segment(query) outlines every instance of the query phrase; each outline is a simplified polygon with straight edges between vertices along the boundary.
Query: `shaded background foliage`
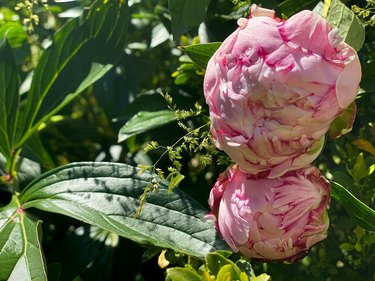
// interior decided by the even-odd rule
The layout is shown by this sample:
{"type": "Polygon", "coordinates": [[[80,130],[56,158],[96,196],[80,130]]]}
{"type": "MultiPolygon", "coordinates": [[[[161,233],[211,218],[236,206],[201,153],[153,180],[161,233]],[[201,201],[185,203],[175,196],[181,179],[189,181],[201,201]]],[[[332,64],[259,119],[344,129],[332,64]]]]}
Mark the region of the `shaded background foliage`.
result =
{"type": "MultiPolygon", "coordinates": [[[[197,100],[203,107],[203,113],[208,115],[203,96],[202,85],[204,70],[192,62],[179,47],[197,43],[222,42],[236,27],[236,19],[247,16],[251,1],[211,0],[194,0],[147,1],[133,0],[129,2],[130,16],[127,43],[122,57],[104,77],[84,91],[82,95],[49,120],[39,132],[40,139],[30,140],[22,153],[23,161],[19,161],[21,189],[39,174],[52,168],[78,161],[110,161],[131,164],[154,164],[164,152],[160,149],[144,152],[144,145],[153,139],[163,146],[171,145],[187,133],[175,122],[132,136],[118,144],[118,133],[122,126],[140,111],[154,111],[168,110],[167,103],[159,93],[169,93],[179,109],[192,109],[197,100]]],[[[49,272],[61,272],[60,280],[165,280],[165,273],[157,264],[159,249],[143,247],[118,236],[60,215],[35,211],[43,223],[43,245],[49,272]]],[[[359,52],[363,70],[360,94],[357,99],[357,117],[352,132],[338,139],[327,138],[326,145],[323,153],[316,162],[320,169],[326,173],[327,177],[345,186],[362,201],[371,207],[375,208],[375,94],[374,76],[375,35],[370,18],[358,15],[367,26],[364,46],[359,52]]],[[[353,280],[375,280],[375,235],[356,225],[340,203],[332,199],[330,213],[331,225],[327,239],[313,248],[307,258],[293,264],[251,262],[257,275],[265,271],[272,276],[272,280],[340,280],[346,278],[353,280]]],[[[52,35],[71,18],[79,16],[91,1],[50,1],[48,9],[39,4],[34,6],[34,13],[39,16],[39,23],[30,34],[25,30],[22,19],[30,17],[26,9],[15,11],[14,7],[19,1],[4,1],[0,2],[0,36],[9,30],[7,36],[14,51],[21,76],[21,103],[29,89],[30,78],[42,52],[51,42],[52,35]]],[[[181,173],[185,176],[179,187],[206,206],[211,186],[218,175],[227,166],[218,164],[215,154],[211,165],[201,165],[205,152],[183,152],[181,173]]],[[[279,16],[290,16],[303,9],[313,9],[319,1],[286,0],[282,1],[253,1],[267,8],[274,8],[279,16]]],[[[375,8],[374,1],[343,1],[347,6],[370,7],[375,8]]],[[[188,125],[195,129],[207,121],[203,116],[189,118],[188,125]]],[[[166,171],[170,163],[167,156],[158,161],[158,167],[166,171]]],[[[187,262],[187,257],[169,258],[172,262],[181,266],[187,262]]],[[[1,202],[4,206],[9,198],[6,188],[2,187],[1,202]]]]}

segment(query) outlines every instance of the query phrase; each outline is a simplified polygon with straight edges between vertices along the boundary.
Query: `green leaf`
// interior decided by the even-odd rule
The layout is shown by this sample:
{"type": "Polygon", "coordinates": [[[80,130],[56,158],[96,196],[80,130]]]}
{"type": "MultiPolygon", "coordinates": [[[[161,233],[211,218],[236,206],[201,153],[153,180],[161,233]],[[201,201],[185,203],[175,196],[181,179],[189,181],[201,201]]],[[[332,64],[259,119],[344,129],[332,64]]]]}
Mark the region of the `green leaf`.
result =
{"type": "Polygon", "coordinates": [[[185,177],[185,176],[179,173],[180,172],[176,172],[168,175],[167,179],[169,182],[168,190],[171,191],[172,191],[172,189],[176,188],[185,177]]]}
{"type": "Polygon", "coordinates": [[[134,116],[120,129],[118,137],[118,142],[121,142],[133,136],[164,125],[176,120],[175,112],[170,110],[163,110],[159,111],[153,112],[142,111],[138,113],[134,116]]]}
{"type": "Polygon", "coordinates": [[[207,65],[208,62],[213,55],[219,47],[220,47],[221,43],[217,42],[213,43],[201,44],[197,44],[181,47],[180,47],[191,59],[196,65],[204,69],[206,69],[207,65]]]}
{"type": "Polygon", "coordinates": [[[375,157],[375,148],[370,141],[369,141],[365,139],[358,139],[354,141],[353,142],[353,143],[357,148],[361,150],[369,153],[373,156],[375,157]]]}
{"type": "Polygon", "coordinates": [[[166,27],[165,27],[163,23],[160,23],[156,25],[152,30],[151,38],[150,47],[153,48],[163,43],[169,39],[170,38],[170,34],[166,27]]]}
{"type": "MultiPolygon", "coordinates": [[[[25,157],[21,156],[17,158],[16,162],[15,169],[17,173],[18,184],[21,189],[41,174],[41,169],[40,164],[25,157]]],[[[0,172],[6,173],[6,166],[7,162],[5,158],[5,157],[0,154],[0,172]]]]}
{"type": "Polygon", "coordinates": [[[247,277],[251,280],[251,278],[253,278],[255,274],[254,275],[254,271],[249,261],[248,260],[240,259],[235,263],[238,268],[239,268],[241,272],[245,273],[247,277]]]}
{"type": "Polygon", "coordinates": [[[365,39],[365,29],[363,25],[351,9],[350,9],[339,0],[332,0],[326,19],[331,25],[333,27],[338,27],[340,35],[344,38],[345,42],[351,46],[356,50],[360,50],[364,43],[365,39]]]}
{"type": "Polygon", "coordinates": [[[53,264],[48,264],[47,268],[48,272],[48,280],[51,281],[58,281],[60,280],[60,276],[62,271],[61,265],[58,263],[51,263],[53,264]]]}
{"type": "Polygon", "coordinates": [[[8,206],[0,209],[0,280],[27,280],[40,281],[47,280],[46,268],[40,243],[41,235],[41,221],[37,220],[29,215],[20,205],[15,195],[12,201],[8,206]]]}
{"type": "Polygon", "coordinates": [[[352,194],[344,187],[338,183],[332,181],[331,184],[332,185],[331,192],[331,196],[341,202],[348,212],[349,214],[357,224],[363,228],[368,231],[375,232],[375,210],[372,209],[358,199],[352,194]]]}
{"type": "Polygon", "coordinates": [[[124,164],[83,162],[70,164],[51,171],[41,176],[24,189],[19,197],[25,209],[33,207],[43,210],[69,216],[104,229],[143,244],[150,244],[162,248],[171,248],[184,253],[202,258],[209,252],[228,248],[224,241],[218,236],[212,222],[206,222],[202,219],[207,213],[204,207],[182,191],[177,189],[172,192],[167,192],[168,182],[160,182],[160,190],[148,194],[147,202],[143,207],[139,217],[135,220],[134,216],[140,203],[139,198],[155,176],[147,173],[138,176],[139,170],[134,167],[124,164]]]}
{"type": "Polygon", "coordinates": [[[240,280],[240,276],[238,274],[237,275],[233,266],[229,264],[226,264],[220,268],[219,272],[218,272],[216,280],[219,281],[225,281],[236,280],[240,280]]]}
{"type": "MultiPolygon", "coordinates": [[[[18,22],[6,22],[8,23],[1,24],[0,27],[0,37],[6,36],[8,38],[9,42],[9,43],[12,47],[13,48],[21,47],[27,38],[27,34],[25,30],[22,25],[18,22]]],[[[17,17],[19,17],[18,14],[17,17]]]]}
{"type": "Polygon", "coordinates": [[[97,0],[86,14],[84,14],[84,19],[78,18],[69,21],[54,37],[54,41],[51,47],[44,52],[35,70],[30,90],[28,94],[21,125],[23,129],[18,136],[17,145],[21,146],[39,127],[43,123],[65,106],[85,89],[103,76],[117,61],[121,57],[125,43],[125,38],[128,20],[128,12],[126,1],[105,1],[97,0]]]}
{"type": "Polygon", "coordinates": [[[207,254],[206,259],[207,266],[211,274],[217,276],[217,280],[235,280],[246,281],[251,280],[249,279],[255,275],[253,271],[250,263],[244,260],[239,260],[235,263],[222,255],[218,252],[214,252],[216,253],[211,253],[207,254]]]}
{"type": "Polygon", "coordinates": [[[252,278],[251,281],[267,281],[271,279],[271,276],[267,275],[269,274],[263,273],[260,275],[252,278]]]}
{"type": "Polygon", "coordinates": [[[180,36],[194,27],[198,27],[200,23],[204,22],[207,7],[211,0],[169,0],[169,9],[171,17],[172,34],[176,41],[180,36]]]}
{"type": "Polygon", "coordinates": [[[354,102],[349,105],[349,106],[342,114],[336,117],[330,125],[328,133],[331,138],[337,138],[351,131],[352,127],[356,114],[357,110],[355,102],[354,102]]]}
{"type": "Polygon", "coordinates": [[[3,5],[3,7],[0,7],[0,13],[2,16],[0,20],[0,38],[6,36],[11,47],[14,48],[20,47],[26,41],[27,37],[27,32],[24,28],[20,21],[20,16],[16,13],[3,5]]]}
{"type": "Polygon", "coordinates": [[[201,281],[203,280],[196,272],[191,269],[187,268],[176,267],[172,268],[167,269],[167,272],[166,281],[201,281]]]}
{"type": "Polygon", "coordinates": [[[49,262],[58,262],[64,270],[61,273],[60,280],[73,280],[76,276],[87,277],[82,280],[105,280],[109,270],[114,249],[117,246],[119,238],[117,235],[94,226],[86,225],[77,228],[63,239],[53,245],[49,252],[51,253],[47,256],[49,262]]]}
{"type": "Polygon", "coordinates": [[[240,271],[234,263],[230,260],[226,258],[222,255],[218,253],[208,253],[206,257],[207,266],[212,275],[218,275],[221,269],[224,265],[228,265],[236,271],[236,275],[240,275],[240,271]]]}
{"type": "Polygon", "coordinates": [[[356,161],[353,167],[350,171],[350,173],[356,183],[359,183],[361,179],[362,179],[368,176],[368,169],[366,165],[363,153],[359,153],[356,159],[356,161]]]}
{"type": "Polygon", "coordinates": [[[316,6],[319,1],[320,0],[286,0],[279,4],[276,8],[276,10],[280,15],[283,14],[288,17],[289,17],[302,10],[306,9],[311,10],[316,6]]]}
{"type": "Polygon", "coordinates": [[[15,131],[18,113],[19,97],[18,91],[20,85],[20,81],[14,56],[13,52],[5,36],[0,40],[0,152],[8,159],[11,157],[14,140],[15,131]]]}
{"type": "Polygon", "coordinates": [[[33,134],[25,145],[22,151],[22,155],[24,155],[31,159],[40,163],[44,170],[50,170],[56,167],[56,166],[49,153],[46,148],[45,148],[39,135],[37,134],[33,134]]]}
{"type": "Polygon", "coordinates": [[[343,243],[341,244],[340,244],[339,248],[346,251],[351,251],[355,249],[355,246],[353,244],[347,243],[343,243]]]}

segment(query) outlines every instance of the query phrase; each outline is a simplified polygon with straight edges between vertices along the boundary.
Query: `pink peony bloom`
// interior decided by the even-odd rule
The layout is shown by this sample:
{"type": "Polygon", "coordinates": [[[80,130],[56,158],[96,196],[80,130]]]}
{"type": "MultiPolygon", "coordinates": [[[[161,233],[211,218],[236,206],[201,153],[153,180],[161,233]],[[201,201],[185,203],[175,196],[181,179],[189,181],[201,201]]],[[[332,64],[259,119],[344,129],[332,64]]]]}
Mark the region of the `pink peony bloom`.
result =
{"type": "Polygon", "coordinates": [[[209,203],[212,210],[211,216],[215,217],[216,227],[223,238],[235,253],[240,251],[244,256],[261,260],[285,260],[294,261],[304,256],[312,246],[326,237],[329,224],[327,209],[329,205],[330,197],[329,193],[330,187],[329,182],[321,176],[318,169],[314,167],[292,171],[277,179],[271,179],[257,175],[253,175],[242,172],[237,165],[227,169],[219,178],[212,190],[209,199],[209,203]]]}
{"type": "Polygon", "coordinates": [[[254,174],[269,170],[269,177],[275,178],[288,171],[304,167],[314,161],[321,151],[324,141],[324,136],[335,117],[339,115],[354,101],[361,76],[361,69],[357,53],[338,36],[338,29],[332,29],[322,17],[310,11],[303,11],[284,21],[275,17],[273,11],[252,6],[251,18],[238,20],[239,28],[227,38],[209,61],[204,81],[204,90],[206,101],[209,106],[212,124],[211,129],[217,147],[225,151],[239,166],[243,171],[254,174]]]}

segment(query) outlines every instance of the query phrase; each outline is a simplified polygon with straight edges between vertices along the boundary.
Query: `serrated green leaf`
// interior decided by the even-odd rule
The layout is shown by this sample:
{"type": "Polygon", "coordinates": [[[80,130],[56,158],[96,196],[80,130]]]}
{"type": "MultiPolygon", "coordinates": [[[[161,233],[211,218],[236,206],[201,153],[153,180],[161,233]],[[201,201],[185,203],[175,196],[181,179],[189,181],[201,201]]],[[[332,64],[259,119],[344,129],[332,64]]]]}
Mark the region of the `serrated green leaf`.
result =
{"type": "Polygon", "coordinates": [[[158,192],[150,193],[139,217],[135,219],[134,217],[139,205],[139,198],[155,176],[145,172],[141,175],[137,174],[139,170],[134,167],[124,164],[83,162],[70,164],[51,171],[38,178],[22,191],[20,199],[25,209],[33,207],[43,210],[69,216],[99,227],[143,244],[150,244],[162,248],[170,248],[184,253],[202,258],[209,252],[228,248],[224,241],[217,234],[212,222],[206,222],[202,219],[207,213],[204,207],[182,191],[177,189],[172,192],[167,192],[168,182],[161,182],[158,192]]]}
{"type": "Polygon", "coordinates": [[[350,9],[339,0],[332,0],[326,19],[331,25],[333,27],[337,27],[341,36],[343,37],[346,43],[353,47],[356,51],[360,50],[364,43],[365,39],[365,29],[363,25],[351,9],[350,9]]]}
{"type": "Polygon", "coordinates": [[[205,17],[207,7],[211,0],[169,0],[169,9],[171,17],[172,32],[174,40],[176,40],[183,34],[193,28],[199,26],[199,24],[203,22],[205,17]]]}
{"type": "Polygon", "coordinates": [[[343,186],[336,182],[331,182],[331,196],[341,202],[349,214],[357,224],[363,228],[368,231],[375,232],[375,211],[362,202],[352,194],[343,186]]]}
{"type": "Polygon", "coordinates": [[[176,120],[176,117],[174,111],[168,110],[162,110],[160,111],[152,112],[142,111],[138,113],[134,116],[120,129],[118,137],[118,142],[121,142],[133,136],[164,125],[176,120]]]}
{"type": "Polygon", "coordinates": [[[192,45],[181,47],[181,48],[191,59],[196,65],[204,69],[206,69],[207,65],[208,62],[213,55],[220,46],[222,44],[218,42],[213,42],[215,43],[199,44],[192,45]]]}
{"type": "Polygon", "coordinates": [[[37,130],[39,126],[71,101],[85,89],[104,75],[122,55],[123,51],[128,20],[128,11],[126,1],[103,1],[97,0],[83,17],[85,19],[77,18],[70,21],[54,36],[54,41],[51,47],[44,52],[35,70],[20,126],[24,129],[18,134],[17,145],[21,146],[37,130]]]}
{"type": "Polygon", "coordinates": [[[0,210],[0,280],[11,280],[16,281],[23,280],[42,281],[47,280],[46,268],[40,243],[41,235],[41,221],[30,216],[20,205],[17,198],[14,196],[13,201],[7,206],[0,210]]]}
{"type": "Polygon", "coordinates": [[[18,114],[19,96],[18,92],[20,84],[20,81],[14,56],[12,49],[4,36],[0,41],[0,151],[8,160],[11,156],[14,142],[15,131],[18,114]]]}
{"type": "Polygon", "coordinates": [[[173,268],[171,268],[167,269],[167,273],[166,280],[169,281],[201,281],[203,280],[196,272],[191,269],[187,268],[175,267],[173,268]]]}

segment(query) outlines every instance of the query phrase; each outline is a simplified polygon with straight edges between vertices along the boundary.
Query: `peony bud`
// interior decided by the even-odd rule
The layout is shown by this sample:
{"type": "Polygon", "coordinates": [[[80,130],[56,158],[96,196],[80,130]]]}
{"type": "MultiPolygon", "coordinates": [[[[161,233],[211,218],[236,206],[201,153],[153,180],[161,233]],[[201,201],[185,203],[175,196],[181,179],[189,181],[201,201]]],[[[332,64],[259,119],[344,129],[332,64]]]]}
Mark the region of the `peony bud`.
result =
{"type": "Polygon", "coordinates": [[[238,20],[239,28],[227,38],[209,61],[204,81],[204,94],[210,110],[211,130],[218,148],[224,150],[243,171],[254,174],[268,171],[271,178],[276,178],[286,172],[307,166],[320,154],[324,141],[324,137],[332,121],[339,115],[354,101],[361,76],[361,69],[358,57],[354,49],[342,41],[336,29],[332,29],[322,17],[310,11],[303,11],[286,20],[277,19],[272,11],[253,6],[250,18],[238,20]]]}
{"type": "Polygon", "coordinates": [[[313,167],[288,172],[278,179],[271,179],[257,175],[247,174],[239,170],[238,165],[227,169],[219,178],[211,191],[209,202],[212,211],[211,216],[215,217],[216,227],[223,238],[235,253],[240,251],[244,256],[261,260],[283,260],[294,261],[304,256],[312,246],[326,237],[329,224],[327,209],[329,205],[330,197],[329,193],[330,187],[329,182],[322,176],[317,168],[313,167]]]}

